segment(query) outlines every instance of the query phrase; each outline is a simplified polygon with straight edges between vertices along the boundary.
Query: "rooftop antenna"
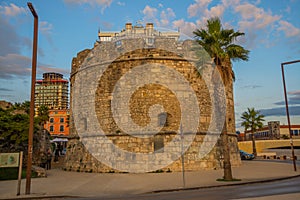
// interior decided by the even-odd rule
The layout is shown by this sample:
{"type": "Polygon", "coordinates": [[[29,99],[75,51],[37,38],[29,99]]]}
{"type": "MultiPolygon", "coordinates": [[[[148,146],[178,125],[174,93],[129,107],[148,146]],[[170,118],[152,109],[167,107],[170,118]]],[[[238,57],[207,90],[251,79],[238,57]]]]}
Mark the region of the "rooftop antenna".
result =
{"type": "Polygon", "coordinates": [[[100,42],[100,34],[99,34],[101,31],[100,32],[100,27],[98,27],[98,37],[98,38],[100,42]]]}
{"type": "Polygon", "coordinates": [[[143,25],[142,20],[138,20],[136,23],[136,26],[139,27],[143,27],[143,25]]]}

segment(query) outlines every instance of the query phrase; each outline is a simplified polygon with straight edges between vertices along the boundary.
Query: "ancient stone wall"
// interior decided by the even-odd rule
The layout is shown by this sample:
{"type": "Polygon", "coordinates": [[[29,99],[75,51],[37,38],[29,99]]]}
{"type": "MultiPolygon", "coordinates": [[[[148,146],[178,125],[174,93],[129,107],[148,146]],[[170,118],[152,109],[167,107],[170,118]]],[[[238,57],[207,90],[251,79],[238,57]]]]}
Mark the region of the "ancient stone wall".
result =
{"type": "MultiPolygon", "coordinates": [[[[130,165],[130,171],[140,171],[139,164],[144,170],[146,165],[159,165],[165,171],[182,171],[181,162],[182,157],[178,157],[182,150],[181,142],[178,134],[183,113],[182,104],[178,99],[183,99],[184,104],[188,104],[193,100],[189,92],[177,85],[175,75],[165,73],[166,69],[175,70],[188,82],[194,93],[197,100],[197,108],[189,111],[189,115],[185,115],[185,121],[193,121],[193,117],[197,114],[197,109],[200,111],[199,118],[194,135],[188,136],[192,133],[183,133],[184,137],[193,139],[190,143],[185,145],[184,162],[186,171],[191,171],[203,169],[217,169],[222,167],[222,144],[216,133],[211,136],[207,133],[213,121],[212,114],[211,92],[204,78],[207,74],[202,74],[198,71],[199,67],[194,62],[197,58],[191,49],[193,43],[189,41],[179,43],[171,39],[157,38],[150,49],[142,38],[123,40],[118,43],[108,42],[100,43],[91,50],[82,51],[72,60],[71,83],[70,140],[68,144],[64,169],[69,170],[91,172],[112,172],[130,165]],[[144,76],[145,80],[154,80],[154,83],[138,86],[131,95],[129,103],[129,114],[124,116],[122,98],[112,95],[117,90],[116,86],[125,74],[129,74],[138,67],[145,69],[150,66],[150,73],[145,75],[143,70],[133,78],[121,85],[121,89],[129,93],[130,89],[138,84],[138,79],[144,76]],[[136,135],[126,133],[130,128],[130,119],[139,126],[145,127],[154,120],[161,128],[157,133],[148,135],[144,132],[135,132],[136,135]],[[155,153],[153,157],[164,157],[159,160],[155,159],[143,158],[135,164],[131,162],[136,159],[124,154],[116,155],[115,148],[134,153],[138,155],[155,153]],[[163,112],[152,116],[148,113],[154,105],[161,105],[163,112]],[[116,98],[120,98],[120,110],[116,112],[112,103],[116,98]],[[159,74],[166,85],[161,85],[155,74],[159,74]],[[99,126],[105,134],[97,134],[94,130],[99,126]],[[174,154],[164,154],[165,148],[168,147],[174,154]],[[92,120],[91,112],[95,112],[97,121],[92,120]],[[177,88],[178,93],[174,93],[171,88],[177,88]],[[114,156],[119,156],[117,160],[111,161],[114,156]],[[89,87],[88,83],[93,84],[95,88],[89,87]],[[123,124],[120,129],[118,120],[123,124]],[[73,108],[80,107],[80,112],[73,108]],[[101,72],[100,79],[96,74],[101,72]],[[163,160],[174,160],[170,163],[163,160]],[[110,163],[110,167],[107,165],[102,163],[110,163]],[[174,75],[174,79],[169,77],[174,75]]],[[[226,101],[227,107],[226,114],[227,130],[228,132],[232,166],[240,166],[240,160],[235,132],[235,127],[232,85],[227,86],[226,101]]]]}

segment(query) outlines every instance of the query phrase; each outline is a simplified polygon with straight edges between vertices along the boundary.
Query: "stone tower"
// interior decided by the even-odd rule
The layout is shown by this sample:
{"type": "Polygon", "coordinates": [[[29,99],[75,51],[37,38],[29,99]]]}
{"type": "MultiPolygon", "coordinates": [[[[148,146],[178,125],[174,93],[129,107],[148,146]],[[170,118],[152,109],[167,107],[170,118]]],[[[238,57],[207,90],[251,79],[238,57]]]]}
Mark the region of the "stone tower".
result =
{"type": "MultiPolygon", "coordinates": [[[[65,162],[65,170],[93,172],[109,172],[113,171],[146,172],[159,170],[168,171],[181,171],[183,162],[186,170],[191,171],[206,169],[217,169],[222,167],[222,144],[219,138],[225,120],[228,115],[234,116],[233,106],[228,110],[225,109],[229,99],[225,99],[225,90],[220,81],[212,81],[214,68],[210,63],[204,51],[191,40],[179,41],[180,33],[172,31],[163,32],[155,30],[152,23],[148,23],[145,27],[140,24],[133,26],[129,22],[121,32],[98,32],[99,39],[92,50],[88,49],[80,52],[72,59],[70,107],[70,135],[65,162]],[[213,92],[216,88],[218,92],[213,92]]],[[[232,117],[227,123],[232,165],[236,166],[240,165],[240,160],[234,126],[235,122],[232,117]]]]}

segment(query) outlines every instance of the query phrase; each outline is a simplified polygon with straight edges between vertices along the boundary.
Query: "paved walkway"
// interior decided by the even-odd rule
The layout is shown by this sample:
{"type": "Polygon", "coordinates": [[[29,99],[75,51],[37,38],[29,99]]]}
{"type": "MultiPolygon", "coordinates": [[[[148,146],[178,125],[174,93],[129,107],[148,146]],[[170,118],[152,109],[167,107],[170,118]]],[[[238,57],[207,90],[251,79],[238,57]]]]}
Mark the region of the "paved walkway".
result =
{"type": "MultiPolygon", "coordinates": [[[[183,188],[182,173],[153,173],[135,174],[83,173],[63,171],[59,169],[54,169],[47,172],[48,178],[33,178],[31,184],[31,195],[24,195],[26,179],[22,179],[21,196],[16,196],[17,186],[17,181],[0,181],[0,199],[27,198],[39,197],[62,196],[98,197],[112,196],[128,194],[137,194],[165,190],[170,190],[183,188]]],[[[233,177],[243,180],[236,182],[220,182],[215,180],[223,177],[223,170],[207,170],[196,172],[186,172],[186,188],[206,187],[233,184],[237,184],[256,181],[260,181],[284,178],[300,175],[300,170],[298,166],[298,172],[294,172],[292,164],[278,162],[256,161],[244,161],[241,167],[233,167],[233,177]]]]}

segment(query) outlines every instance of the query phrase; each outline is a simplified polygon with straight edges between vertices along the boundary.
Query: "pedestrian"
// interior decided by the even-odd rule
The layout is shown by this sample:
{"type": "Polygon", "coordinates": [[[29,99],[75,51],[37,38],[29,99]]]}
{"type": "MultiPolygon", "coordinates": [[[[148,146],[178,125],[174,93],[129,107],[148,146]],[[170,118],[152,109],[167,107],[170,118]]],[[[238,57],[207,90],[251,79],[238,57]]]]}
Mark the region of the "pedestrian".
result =
{"type": "Polygon", "coordinates": [[[55,155],[54,162],[58,162],[59,152],[59,150],[57,148],[55,151],[55,155]]]}
{"type": "Polygon", "coordinates": [[[51,169],[52,153],[50,149],[49,149],[48,148],[47,155],[47,162],[46,169],[49,170],[51,169]]]}
{"type": "Polygon", "coordinates": [[[42,152],[41,155],[41,160],[40,167],[45,168],[46,168],[47,160],[47,156],[45,152],[42,152]]]}

